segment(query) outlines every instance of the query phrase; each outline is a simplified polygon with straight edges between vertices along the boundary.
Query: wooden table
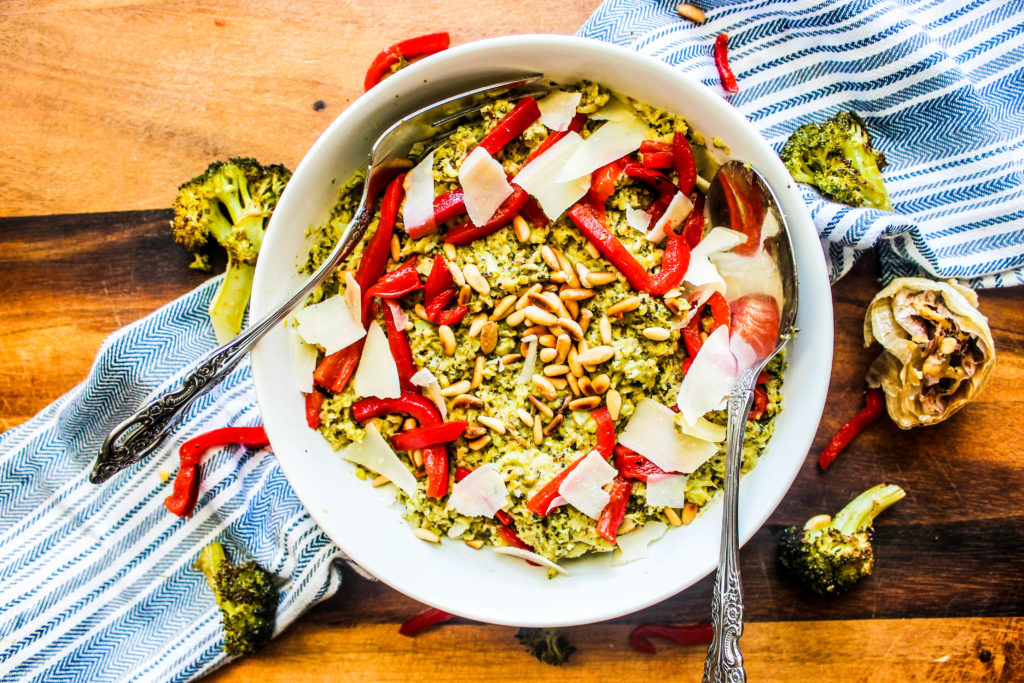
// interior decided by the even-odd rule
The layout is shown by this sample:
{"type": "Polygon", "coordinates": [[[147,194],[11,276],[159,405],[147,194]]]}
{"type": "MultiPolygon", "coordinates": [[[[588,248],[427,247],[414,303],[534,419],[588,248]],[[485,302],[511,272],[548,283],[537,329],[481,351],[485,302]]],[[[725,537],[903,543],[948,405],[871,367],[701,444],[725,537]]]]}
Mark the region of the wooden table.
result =
{"type": "MultiPolygon", "coordinates": [[[[185,269],[190,257],[172,244],[166,225],[176,185],[218,158],[242,154],[294,167],[313,140],[359,93],[365,64],[380,48],[400,38],[447,28],[456,43],[507,33],[575,31],[597,4],[596,0],[550,3],[531,0],[363,3],[263,0],[245,3],[94,0],[51,2],[7,0],[0,7],[0,354],[0,431],[18,425],[84,378],[103,336],[200,284],[204,276],[185,269]]],[[[830,397],[811,453],[790,494],[742,552],[748,622],[742,643],[751,680],[1016,680],[1024,678],[1024,461],[1021,383],[1024,379],[1024,294],[1019,290],[981,293],[1000,356],[991,384],[979,400],[942,425],[905,433],[884,421],[859,438],[826,475],[817,470],[814,457],[837,427],[859,408],[864,375],[874,352],[861,348],[860,327],[865,306],[877,287],[877,263],[869,256],[833,289],[836,311],[836,349],[830,397]],[[774,560],[774,538],[780,529],[820,512],[833,512],[861,489],[885,480],[902,484],[909,496],[881,518],[877,531],[878,570],[853,593],[828,602],[801,595],[781,574],[774,560]]],[[[235,663],[214,675],[218,680],[553,680],[618,681],[652,675],[699,681],[705,648],[664,645],[655,657],[634,653],[627,641],[632,626],[645,622],[690,623],[708,618],[711,586],[707,579],[672,599],[635,615],[570,631],[578,651],[569,666],[555,671],[520,652],[512,629],[457,621],[410,639],[398,636],[397,625],[422,607],[390,589],[347,572],[341,593],[305,616],[260,654],[235,663]]]]}

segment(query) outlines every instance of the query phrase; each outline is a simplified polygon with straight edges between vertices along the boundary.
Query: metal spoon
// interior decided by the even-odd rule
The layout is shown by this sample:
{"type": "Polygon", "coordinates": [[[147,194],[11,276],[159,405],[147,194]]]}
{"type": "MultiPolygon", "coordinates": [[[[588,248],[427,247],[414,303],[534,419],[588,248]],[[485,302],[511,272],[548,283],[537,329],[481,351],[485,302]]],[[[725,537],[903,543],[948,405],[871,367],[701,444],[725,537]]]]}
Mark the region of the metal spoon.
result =
{"type": "Polygon", "coordinates": [[[798,285],[795,259],[787,225],[776,198],[762,177],[744,162],[730,161],[723,165],[710,183],[706,205],[711,224],[762,236],[761,254],[758,263],[768,268],[749,267],[732,277],[739,281],[728,282],[730,291],[738,287],[746,292],[781,292],[779,328],[774,350],[767,354],[740,354],[738,379],[728,398],[728,417],[723,520],[719,562],[712,601],[712,620],[714,636],[705,661],[704,683],[746,681],[739,641],[743,628],[743,599],[738,554],[738,500],[744,433],[757,377],[772,358],[778,354],[792,336],[797,309],[798,285]]]}

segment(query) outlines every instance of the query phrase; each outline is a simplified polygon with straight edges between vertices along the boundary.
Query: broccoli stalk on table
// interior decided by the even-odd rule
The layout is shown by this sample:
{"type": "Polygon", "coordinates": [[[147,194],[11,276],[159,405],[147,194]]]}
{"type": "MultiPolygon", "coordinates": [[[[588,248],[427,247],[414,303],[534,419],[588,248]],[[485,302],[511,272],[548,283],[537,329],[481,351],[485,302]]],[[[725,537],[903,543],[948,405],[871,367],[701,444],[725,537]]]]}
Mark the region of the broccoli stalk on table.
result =
{"type": "Polygon", "coordinates": [[[802,527],[790,526],[781,533],[777,548],[779,561],[801,585],[822,596],[838,595],[849,590],[863,578],[871,574],[874,567],[872,522],[876,516],[906,495],[899,486],[882,484],[863,492],[831,519],[826,515],[815,516],[802,527]]]}
{"type": "Polygon", "coordinates": [[[796,181],[816,186],[825,198],[853,206],[863,206],[892,211],[892,206],[884,186],[881,171],[887,164],[884,154],[873,147],[872,138],[863,120],[853,112],[840,112],[821,124],[811,123],[799,127],[791,136],[781,152],[781,158],[796,181]]]}
{"type": "Polygon", "coordinates": [[[575,650],[566,637],[564,629],[552,628],[522,628],[515,634],[517,638],[527,651],[543,663],[557,666],[567,662],[570,656],[575,650]]]}
{"type": "Polygon", "coordinates": [[[202,550],[193,567],[204,574],[221,611],[225,643],[223,648],[231,656],[255,653],[267,644],[273,635],[278,599],[277,589],[271,575],[253,560],[237,565],[227,560],[223,547],[219,542],[214,542],[202,550]]]}
{"type": "Polygon", "coordinates": [[[211,239],[226,250],[228,257],[225,278],[215,294],[209,309],[210,317],[218,343],[223,344],[234,338],[240,330],[245,309],[249,299],[257,256],[263,241],[267,222],[291,174],[287,168],[279,165],[263,166],[253,159],[233,158],[226,162],[213,162],[205,172],[180,186],[173,206],[174,216],[171,225],[174,241],[196,255],[190,267],[205,271],[210,271],[209,258],[203,251],[211,239]]]}

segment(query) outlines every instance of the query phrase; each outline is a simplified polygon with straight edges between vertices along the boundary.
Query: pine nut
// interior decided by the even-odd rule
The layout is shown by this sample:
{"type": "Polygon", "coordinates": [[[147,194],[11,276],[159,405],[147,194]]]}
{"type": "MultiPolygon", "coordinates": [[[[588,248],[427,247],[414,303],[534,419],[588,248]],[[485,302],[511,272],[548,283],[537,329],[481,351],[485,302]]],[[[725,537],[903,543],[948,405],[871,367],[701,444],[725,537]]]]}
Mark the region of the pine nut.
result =
{"type": "Polygon", "coordinates": [[[558,392],[567,389],[568,384],[567,380],[563,377],[550,377],[549,380],[558,392]]]}
{"type": "Polygon", "coordinates": [[[648,327],[643,330],[642,334],[647,338],[654,341],[664,341],[670,338],[671,333],[668,329],[660,327],[648,327]]]}
{"type": "Polygon", "coordinates": [[[560,264],[551,247],[547,245],[542,245],[540,250],[541,256],[546,265],[552,270],[560,270],[560,264]]]}
{"type": "Polygon", "coordinates": [[[414,449],[410,454],[410,459],[416,468],[421,468],[423,465],[422,449],[414,449]]]}
{"type": "Polygon", "coordinates": [[[551,363],[556,359],[557,353],[556,349],[547,347],[540,350],[539,355],[540,360],[544,363],[551,363]]]}
{"type": "Polygon", "coordinates": [[[564,420],[563,415],[559,414],[546,426],[543,432],[545,436],[549,436],[553,433],[560,427],[564,420]]]}
{"type": "Polygon", "coordinates": [[[688,525],[693,521],[698,511],[698,506],[694,503],[686,502],[682,510],[681,521],[683,525],[688,525]]]}
{"type": "Polygon", "coordinates": [[[523,355],[518,353],[511,353],[503,356],[502,355],[500,359],[503,367],[507,366],[513,363],[523,359],[523,355]]]}
{"type": "Polygon", "coordinates": [[[544,437],[543,432],[543,427],[540,415],[535,415],[533,423],[533,436],[534,444],[540,446],[543,442],[544,437]]]}
{"type": "Polygon", "coordinates": [[[602,342],[606,345],[610,345],[612,342],[612,331],[610,321],[607,316],[602,316],[599,320],[599,331],[602,342]]]}
{"type": "Polygon", "coordinates": [[[465,394],[472,389],[470,380],[462,380],[441,389],[439,394],[444,397],[453,397],[461,394],[465,394]]]}
{"type": "Polygon", "coordinates": [[[590,270],[583,263],[577,262],[576,265],[577,276],[579,277],[582,287],[589,288],[589,284],[588,277],[590,270]]]}
{"type": "Polygon", "coordinates": [[[487,429],[482,426],[476,425],[468,425],[462,435],[468,440],[475,439],[484,435],[487,433],[487,429]]]}
{"type": "Polygon", "coordinates": [[[468,336],[472,338],[476,337],[481,331],[488,319],[486,313],[478,313],[472,320],[468,332],[468,336]]]}
{"type": "Polygon", "coordinates": [[[621,408],[621,396],[616,389],[610,389],[605,396],[605,402],[608,409],[609,413],[613,420],[618,419],[621,408]]]}
{"type": "Polygon", "coordinates": [[[669,299],[667,297],[664,301],[665,306],[675,315],[680,314],[684,310],[683,303],[680,299],[669,299]]]}
{"type": "Polygon", "coordinates": [[[556,338],[555,352],[554,360],[560,364],[565,362],[569,351],[572,345],[571,340],[568,334],[563,333],[556,338]]]}
{"type": "Polygon", "coordinates": [[[531,286],[524,292],[520,295],[516,302],[515,308],[517,311],[525,308],[530,302],[530,295],[538,293],[544,289],[540,283],[536,283],[531,286]]]}
{"type": "Polygon", "coordinates": [[[448,243],[443,243],[443,251],[446,258],[453,261],[456,257],[457,253],[456,245],[448,243]]]}
{"type": "Polygon", "coordinates": [[[453,409],[472,408],[479,408],[484,406],[483,401],[477,397],[471,394],[461,394],[452,399],[452,405],[453,409]]]}
{"type": "Polygon", "coordinates": [[[682,17],[690,20],[698,24],[703,24],[706,18],[704,13],[698,8],[693,5],[684,2],[677,7],[677,11],[682,17]]]}
{"type": "Polygon", "coordinates": [[[570,370],[567,365],[557,364],[549,364],[544,367],[543,372],[544,376],[551,378],[552,377],[558,377],[567,374],[570,370]]]}
{"type": "Polygon", "coordinates": [[[529,412],[522,408],[517,408],[517,415],[522,422],[528,427],[532,427],[533,423],[533,416],[529,412]]]}
{"type": "Polygon", "coordinates": [[[429,322],[426,312],[425,308],[422,303],[418,303],[414,305],[414,314],[421,319],[429,322]]]}
{"type": "Polygon", "coordinates": [[[571,373],[576,377],[579,378],[583,377],[584,373],[583,368],[578,361],[578,352],[576,347],[571,347],[567,355],[566,361],[570,368],[571,373]]]}
{"type": "Polygon", "coordinates": [[[588,241],[584,244],[584,247],[587,252],[592,258],[597,259],[601,256],[599,251],[595,245],[588,241]]]}
{"type": "Polygon", "coordinates": [[[498,301],[494,308],[490,317],[490,320],[495,321],[503,319],[505,317],[511,312],[516,301],[516,297],[514,294],[510,294],[498,301]]]}
{"type": "Polygon", "coordinates": [[[509,315],[505,320],[506,324],[512,327],[516,327],[522,323],[525,319],[525,310],[516,310],[509,315]]]}
{"type": "Polygon", "coordinates": [[[579,341],[584,339],[584,333],[581,326],[576,322],[570,318],[566,317],[562,317],[557,320],[558,324],[569,334],[571,338],[579,341]]]}
{"type": "Polygon", "coordinates": [[[574,397],[578,397],[581,393],[578,380],[571,372],[564,376],[567,381],[569,389],[574,397]]]}
{"type": "Polygon", "coordinates": [[[488,416],[478,416],[477,421],[489,429],[500,434],[506,434],[506,428],[504,422],[496,418],[488,416]]]}
{"type": "Polygon", "coordinates": [[[638,309],[642,302],[640,298],[636,296],[631,296],[623,299],[608,307],[605,312],[607,316],[618,315],[638,309]]]}
{"type": "Polygon", "coordinates": [[[601,374],[594,378],[593,378],[591,382],[593,390],[598,394],[604,394],[610,387],[610,377],[606,374],[601,374]]]}
{"type": "Polygon", "coordinates": [[[595,393],[593,389],[592,382],[589,377],[583,376],[577,380],[578,385],[582,394],[587,397],[593,396],[595,393]]]}
{"type": "Polygon", "coordinates": [[[682,521],[679,516],[675,509],[667,507],[663,509],[663,511],[669,523],[673,526],[678,527],[682,525],[682,521]]]}
{"type": "Polygon", "coordinates": [[[395,261],[399,261],[401,256],[401,247],[399,238],[397,234],[392,234],[390,245],[390,253],[391,259],[395,261]]]}
{"type": "Polygon", "coordinates": [[[624,518],[617,531],[617,536],[621,536],[626,534],[630,532],[636,528],[636,523],[632,519],[628,518],[624,518]]]}
{"type": "Polygon", "coordinates": [[[459,293],[458,298],[458,305],[464,305],[468,304],[472,294],[472,289],[468,284],[462,286],[459,293]]]}
{"type": "Polygon", "coordinates": [[[566,288],[559,293],[559,297],[564,300],[578,301],[593,297],[596,293],[593,289],[575,288],[566,288]]]}
{"type": "Polygon", "coordinates": [[[534,305],[530,305],[524,309],[526,318],[535,324],[549,326],[557,324],[558,319],[554,314],[544,310],[534,305]]]}
{"type": "Polygon", "coordinates": [[[558,250],[554,250],[555,256],[559,263],[560,270],[566,273],[568,283],[570,287],[577,288],[581,287],[581,284],[575,272],[572,264],[564,254],[558,250]]]}
{"type": "Polygon", "coordinates": [[[585,308],[580,311],[578,317],[580,326],[585,336],[593,319],[593,312],[585,308]]]}
{"type": "Polygon", "coordinates": [[[513,227],[515,236],[519,242],[524,242],[528,241],[531,235],[531,230],[527,222],[522,216],[517,214],[513,219],[513,227]]]}
{"type": "Polygon", "coordinates": [[[571,300],[567,300],[563,302],[569,315],[567,317],[575,320],[579,317],[580,309],[579,302],[571,300]]]}
{"type": "Polygon", "coordinates": [[[569,279],[565,272],[561,271],[557,271],[550,275],[551,282],[561,284],[568,282],[569,279]]]}
{"type": "Polygon", "coordinates": [[[615,351],[613,347],[608,345],[594,347],[578,355],[577,359],[580,364],[594,366],[606,362],[614,357],[615,351]]]}
{"type": "Polygon", "coordinates": [[[450,327],[446,325],[441,325],[438,329],[438,334],[443,352],[448,356],[452,356],[455,352],[456,344],[454,333],[450,327]]]}
{"type": "Polygon", "coordinates": [[[418,424],[416,420],[412,418],[406,418],[402,424],[402,430],[408,430],[416,428],[418,424]]]}
{"type": "Polygon", "coordinates": [[[522,334],[524,338],[530,335],[533,335],[539,337],[542,335],[547,334],[547,328],[542,325],[532,325],[525,329],[522,334]]]}
{"type": "Polygon", "coordinates": [[[467,283],[462,271],[454,261],[448,261],[447,266],[454,282],[460,288],[464,287],[467,283]]]}
{"type": "Polygon", "coordinates": [[[615,273],[607,272],[593,272],[593,271],[588,274],[588,283],[591,288],[610,284],[616,281],[617,277],[615,273]]]}
{"type": "Polygon", "coordinates": [[[482,383],[485,366],[485,358],[482,356],[477,356],[474,362],[474,369],[471,382],[471,388],[474,389],[478,388],[482,383]]]}
{"type": "Polygon", "coordinates": [[[471,540],[465,540],[466,545],[475,549],[478,550],[482,548],[484,544],[484,541],[479,539],[473,539],[471,540]]]}
{"type": "Polygon", "coordinates": [[[667,292],[663,295],[665,299],[676,298],[682,296],[682,292],[678,289],[674,288],[667,292]]]}
{"type": "Polygon", "coordinates": [[[534,374],[532,377],[532,382],[535,389],[547,400],[554,400],[557,396],[557,390],[550,380],[542,375],[534,374]]]}
{"type": "Polygon", "coordinates": [[[480,349],[483,354],[488,354],[494,351],[497,343],[498,331],[497,324],[492,321],[488,321],[482,327],[480,335],[480,349]]]}
{"type": "Polygon", "coordinates": [[[480,450],[491,442],[491,438],[489,435],[485,435],[473,440],[468,442],[468,446],[475,451],[480,450]]]}
{"type": "Polygon", "coordinates": [[[832,521],[832,517],[827,514],[820,514],[813,517],[806,522],[804,526],[805,529],[816,529],[821,528],[827,525],[832,521]]]}
{"type": "Polygon", "coordinates": [[[424,541],[434,543],[440,543],[440,537],[437,535],[425,529],[419,528],[414,528],[413,533],[416,537],[424,541]]]}
{"type": "Polygon", "coordinates": [[[378,475],[372,482],[372,486],[376,488],[384,485],[391,482],[385,475],[378,475]]]}
{"type": "Polygon", "coordinates": [[[582,397],[569,402],[568,406],[570,410],[591,410],[597,407],[602,402],[599,396],[591,396],[589,397],[582,397]]]}
{"type": "Polygon", "coordinates": [[[489,294],[491,288],[488,281],[481,273],[478,267],[474,264],[467,264],[463,269],[463,273],[465,277],[467,284],[483,296],[489,294]]]}
{"type": "Polygon", "coordinates": [[[537,410],[548,419],[553,419],[554,413],[551,408],[531,394],[528,398],[537,410]]]}
{"type": "Polygon", "coordinates": [[[529,296],[530,300],[538,307],[553,314],[559,312],[560,304],[557,295],[550,292],[543,292],[531,293],[529,296]]]}

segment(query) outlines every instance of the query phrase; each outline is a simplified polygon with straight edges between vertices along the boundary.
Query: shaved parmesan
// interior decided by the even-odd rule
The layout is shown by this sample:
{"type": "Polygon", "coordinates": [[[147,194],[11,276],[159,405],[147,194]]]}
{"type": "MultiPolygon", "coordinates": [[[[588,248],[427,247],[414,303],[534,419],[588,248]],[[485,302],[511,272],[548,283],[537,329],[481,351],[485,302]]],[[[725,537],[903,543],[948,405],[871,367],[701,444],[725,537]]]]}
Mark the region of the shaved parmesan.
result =
{"type": "Polygon", "coordinates": [[[330,355],[348,346],[362,338],[367,332],[354,318],[347,305],[343,296],[335,295],[319,303],[308,306],[295,314],[294,318],[298,325],[296,330],[307,343],[323,347],[325,354],[330,355]]]}
{"type": "Polygon", "coordinates": [[[390,300],[385,300],[385,301],[391,312],[395,325],[398,330],[404,330],[407,326],[409,322],[409,318],[406,312],[397,304],[390,300]]]}
{"type": "Polygon", "coordinates": [[[627,105],[617,98],[613,96],[608,101],[604,107],[590,115],[591,119],[599,120],[622,121],[631,121],[637,119],[635,111],[631,105],[627,105]]]}
{"type": "Polygon", "coordinates": [[[680,428],[683,433],[696,438],[711,442],[718,443],[725,441],[727,434],[727,427],[715,424],[703,417],[699,417],[693,425],[687,424],[685,420],[678,420],[676,424],[680,428]]]}
{"type": "Polygon", "coordinates": [[[346,270],[344,276],[345,288],[344,295],[346,304],[354,319],[358,321],[362,321],[361,287],[355,279],[353,272],[346,270]]]}
{"type": "Polygon", "coordinates": [[[470,219],[476,225],[483,225],[488,222],[500,206],[514,191],[508,180],[502,165],[491,156],[486,149],[478,146],[468,155],[459,168],[459,181],[463,190],[466,209],[470,219]]]}
{"type": "Polygon", "coordinates": [[[780,270],[769,253],[762,249],[749,258],[730,252],[718,252],[711,255],[711,260],[728,289],[730,302],[747,294],[767,294],[779,301],[784,300],[780,270]]]}
{"type": "Polygon", "coordinates": [[[652,218],[651,214],[639,208],[628,206],[625,211],[625,216],[627,224],[638,231],[646,234],[652,218]]]}
{"type": "Polygon", "coordinates": [[[596,450],[592,450],[583,459],[566,477],[559,487],[558,492],[568,503],[593,519],[598,519],[611,496],[602,488],[613,480],[617,472],[596,450]]]}
{"type": "Polygon", "coordinates": [[[582,98],[582,93],[571,93],[563,91],[555,91],[537,102],[540,110],[540,122],[553,131],[560,131],[567,130],[572,119],[576,114],[577,107],[582,98]]]}
{"type": "Polygon", "coordinates": [[[434,158],[434,152],[432,151],[411,170],[407,173],[403,182],[403,187],[405,191],[405,199],[403,209],[403,221],[406,231],[423,226],[433,227],[434,217],[433,204],[435,193],[433,172],[434,158]]]}
{"type": "Polygon", "coordinates": [[[569,571],[555,563],[541,556],[536,553],[519,548],[510,546],[497,546],[492,549],[496,553],[515,557],[536,563],[569,577],[569,571]]]}
{"type": "Polygon", "coordinates": [[[729,347],[729,327],[723,325],[712,332],[702,345],[681,383],[676,403],[686,422],[692,425],[709,411],[721,409],[736,380],[737,374],[737,362],[729,347]]]}
{"type": "Polygon", "coordinates": [[[561,506],[566,504],[567,502],[565,498],[559,495],[558,495],[553,498],[545,512],[545,515],[550,514],[554,510],[561,506]]]}
{"type": "Polygon", "coordinates": [[[469,529],[469,525],[464,519],[457,519],[450,527],[446,534],[449,538],[456,539],[460,537],[463,533],[469,529]]]}
{"type": "Polygon", "coordinates": [[[459,513],[469,517],[493,517],[496,512],[510,504],[508,492],[500,471],[492,462],[478,467],[463,479],[455,484],[449,498],[448,505],[459,513]]]}
{"type": "Polygon", "coordinates": [[[520,170],[513,182],[535,197],[548,218],[555,221],[566,210],[585,195],[590,187],[590,174],[586,172],[564,181],[557,179],[566,163],[584,143],[580,134],[570,131],[560,140],[520,170]]]}
{"type": "Polygon", "coordinates": [[[681,433],[674,426],[675,412],[652,399],[644,398],[637,405],[625,429],[619,437],[619,443],[637,452],[650,460],[664,471],[690,473],[717,452],[716,444],[681,433]]]}
{"type": "Polygon", "coordinates": [[[534,372],[538,353],[538,339],[536,335],[529,335],[521,340],[528,343],[528,348],[521,371],[517,379],[517,384],[525,384],[530,381],[534,372]]]}
{"type": "Polygon", "coordinates": [[[356,394],[361,397],[398,398],[401,394],[400,383],[397,366],[392,356],[386,335],[378,323],[374,321],[370,326],[359,363],[353,379],[353,388],[356,394]]]}
{"type": "Polygon", "coordinates": [[[647,240],[658,245],[664,239],[668,230],[673,230],[687,219],[693,209],[693,204],[686,195],[677,191],[663,214],[656,224],[647,234],[647,240]]]}
{"type": "Polygon", "coordinates": [[[565,182],[591,173],[602,166],[617,160],[639,148],[640,144],[649,137],[650,130],[646,124],[635,118],[630,121],[608,121],[599,128],[585,140],[565,163],[564,167],[555,179],[559,182],[565,182]]]}
{"type": "Polygon", "coordinates": [[[726,282],[722,277],[718,269],[709,258],[713,255],[728,251],[747,240],[743,233],[720,227],[716,227],[711,230],[691,252],[689,266],[683,280],[697,287],[708,285],[715,285],[718,290],[724,293],[727,288],[726,282]]]}
{"type": "Polygon", "coordinates": [[[647,557],[649,544],[661,538],[665,533],[668,527],[665,523],[658,521],[652,521],[637,529],[626,534],[617,537],[617,548],[612,561],[612,566],[620,566],[633,561],[647,557]]]}
{"type": "Polygon", "coordinates": [[[447,415],[447,407],[437,378],[428,369],[424,368],[415,373],[410,377],[410,381],[413,385],[418,386],[423,388],[426,394],[438,407],[442,420],[446,419],[447,415]]]}
{"type": "Polygon", "coordinates": [[[365,435],[362,442],[353,442],[340,452],[343,458],[367,468],[386,477],[408,495],[412,496],[416,490],[416,479],[412,473],[401,461],[385,440],[374,424],[370,421],[365,430],[365,435]]]}
{"type": "Polygon", "coordinates": [[[309,394],[313,391],[313,374],[315,370],[318,358],[318,351],[316,347],[305,343],[295,327],[288,327],[289,342],[293,355],[296,384],[300,392],[309,394]]]}
{"type": "Polygon", "coordinates": [[[680,508],[686,504],[685,490],[688,476],[679,474],[669,474],[657,476],[649,476],[646,488],[646,498],[647,504],[653,507],[663,507],[680,508]]]}

